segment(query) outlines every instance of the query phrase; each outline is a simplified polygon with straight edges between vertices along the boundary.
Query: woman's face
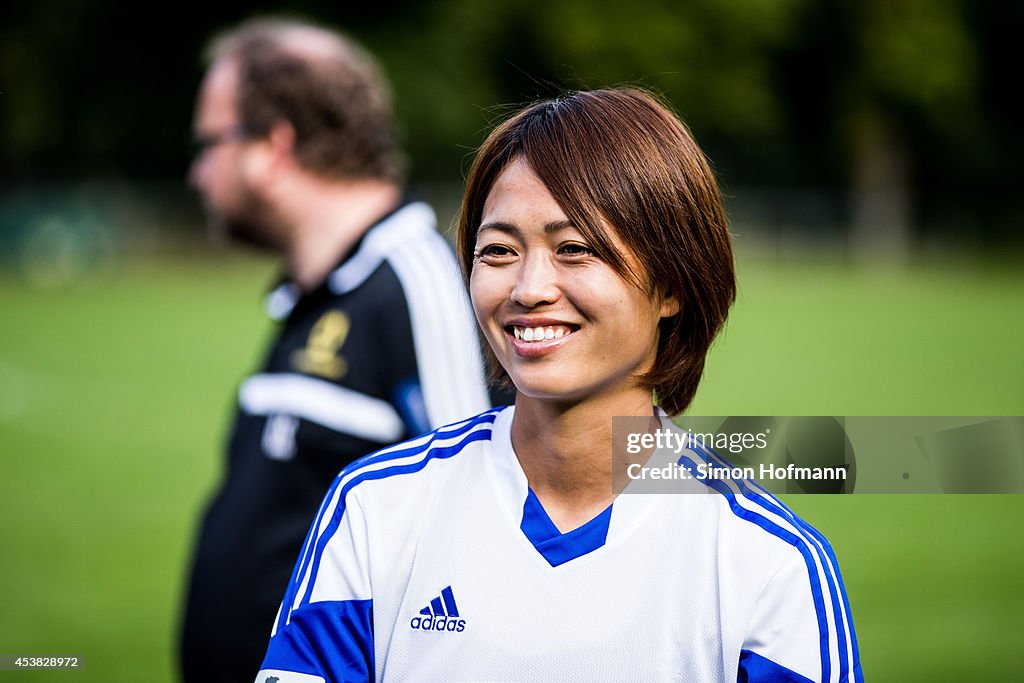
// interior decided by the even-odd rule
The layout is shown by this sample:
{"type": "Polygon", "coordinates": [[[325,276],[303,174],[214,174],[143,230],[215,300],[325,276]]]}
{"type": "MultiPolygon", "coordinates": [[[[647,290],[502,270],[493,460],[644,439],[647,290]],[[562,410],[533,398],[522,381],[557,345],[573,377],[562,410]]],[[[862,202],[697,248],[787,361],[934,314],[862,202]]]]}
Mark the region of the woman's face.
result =
{"type": "MultiPolygon", "coordinates": [[[[675,299],[656,300],[621,277],[610,265],[593,254],[584,238],[524,160],[513,161],[496,179],[486,200],[477,237],[470,289],[476,317],[495,355],[521,394],[536,398],[574,401],[617,392],[642,390],[636,378],[651,368],[657,352],[659,319],[679,311],[675,299]]],[[[613,233],[612,239],[634,269],[639,270],[636,259],[613,233]]]]}

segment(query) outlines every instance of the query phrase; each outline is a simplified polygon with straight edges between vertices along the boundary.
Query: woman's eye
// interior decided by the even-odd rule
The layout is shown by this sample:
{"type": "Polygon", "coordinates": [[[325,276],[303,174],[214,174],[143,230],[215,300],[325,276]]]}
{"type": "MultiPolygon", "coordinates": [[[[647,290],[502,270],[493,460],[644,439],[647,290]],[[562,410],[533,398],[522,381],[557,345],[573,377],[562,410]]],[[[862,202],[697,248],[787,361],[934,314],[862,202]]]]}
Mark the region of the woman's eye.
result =
{"type": "Polygon", "coordinates": [[[512,256],[514,252],[504,245],[494,244],[480,248],[477,252],[477,257],[480,258],[490,257],[495,258],[500,258],[512,256]]]}
{"type": "Polygon", "coordinates": [[[578,243],[567,243],[559,246],[559,253],[568,256],[580,256],[593,255],[594,251],[584,244],[578,243]]]}

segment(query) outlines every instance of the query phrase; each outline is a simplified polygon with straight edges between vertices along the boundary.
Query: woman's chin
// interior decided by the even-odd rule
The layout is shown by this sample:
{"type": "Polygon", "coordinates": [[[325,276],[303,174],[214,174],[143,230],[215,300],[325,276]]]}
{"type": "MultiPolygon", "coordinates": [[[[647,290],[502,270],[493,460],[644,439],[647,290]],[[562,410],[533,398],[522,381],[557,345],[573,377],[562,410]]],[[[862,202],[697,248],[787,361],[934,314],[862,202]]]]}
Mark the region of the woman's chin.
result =
{"type": "Polygon", "coordinates": [[[516,388],[517,396],[517,401],[521,399],[556,402],[578,402],[586,395],[586,391],[582,391],[577,387],[571,387],[567,385],[564,377],[552,378],[542,378],[532,377],[528,379],[513,377],[513,382],[516,388]]]}

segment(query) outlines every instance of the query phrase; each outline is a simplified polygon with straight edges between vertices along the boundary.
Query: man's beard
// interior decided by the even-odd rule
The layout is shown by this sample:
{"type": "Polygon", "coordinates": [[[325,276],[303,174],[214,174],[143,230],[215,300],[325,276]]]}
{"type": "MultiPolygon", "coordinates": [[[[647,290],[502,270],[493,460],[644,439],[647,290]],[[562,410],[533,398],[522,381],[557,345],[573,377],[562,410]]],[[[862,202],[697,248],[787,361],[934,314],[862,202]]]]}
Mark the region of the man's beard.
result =
{"type": "Polygon", "coordinates": [[[210,232],[213,239],[219,242],[227,240],[264,250],[283,251],[286,246],[284,239],[284,231],[274,212],[268,204],[254,192],[247,190],[236,208],[225,210],[218,210],[207,204],[206,210],[210,232]]]}

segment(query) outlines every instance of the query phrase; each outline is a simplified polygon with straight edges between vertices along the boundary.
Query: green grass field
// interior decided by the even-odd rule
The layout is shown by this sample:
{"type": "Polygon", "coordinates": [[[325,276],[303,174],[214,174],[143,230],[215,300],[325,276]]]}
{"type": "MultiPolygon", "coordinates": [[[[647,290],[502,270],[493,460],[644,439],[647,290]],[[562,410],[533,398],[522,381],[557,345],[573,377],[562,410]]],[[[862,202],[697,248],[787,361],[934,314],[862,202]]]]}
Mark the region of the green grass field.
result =
{"type": "MultiPolygon", "coordinates": [[[[272,264],[248,259],[180,256],[135,263],[66,291],[36,291],[0,273],[0,654],[78,654],[87,662],[82,672],[0,672],[0,680],[173,681],[173,645],[192,532],[202,506],[220,473],[220,448],[237,381],[256,364],[270,328],[260,310],[260,292],[272,274],[272,264]]],[[[876,272],[839,266],[742,263],[741,295],[726,331],[710,357],[706,377],[692,413],[714,415],[1024,415],[1024,275],[1019,267],[945,266],[876,272]]],[[[1024,496],[862,496],[787,498],[787,502],[831,539],[841,563],[858,631],[864,669],[870,681],[1018,680],[1019,639],[1024,630],[1024,496]]]]}

